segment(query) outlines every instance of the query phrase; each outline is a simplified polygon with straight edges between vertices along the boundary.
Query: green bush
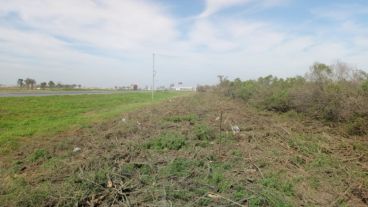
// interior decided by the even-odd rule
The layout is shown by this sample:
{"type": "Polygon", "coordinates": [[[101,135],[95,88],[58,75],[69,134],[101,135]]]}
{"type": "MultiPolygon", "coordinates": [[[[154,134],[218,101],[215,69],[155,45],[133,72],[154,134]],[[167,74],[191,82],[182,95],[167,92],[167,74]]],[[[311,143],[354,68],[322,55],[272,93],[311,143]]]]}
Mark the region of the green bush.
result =
{"type": "Polygon", "coordinates": [[[264,104],[266,109],[268,110],[280,112],[285,112],[289,111],[291,107],[289,103],[289,98],[288,91],[286,90],[280,90],[271,95],[268,99],[267,97],[264,104]]]}

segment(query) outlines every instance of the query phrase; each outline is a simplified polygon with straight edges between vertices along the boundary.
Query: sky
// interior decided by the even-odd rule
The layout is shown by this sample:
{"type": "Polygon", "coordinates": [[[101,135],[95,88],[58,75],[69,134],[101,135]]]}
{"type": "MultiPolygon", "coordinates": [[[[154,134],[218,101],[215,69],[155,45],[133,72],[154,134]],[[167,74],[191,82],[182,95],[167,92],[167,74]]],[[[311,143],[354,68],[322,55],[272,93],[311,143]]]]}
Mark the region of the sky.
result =
{"type": "Polygon", "coordinates": [[[224,75],[229,78],[252,79],[271,74],[280,77],[286,77],[305,74],[314,62],[320,62],[331,64],[339,60],[368,72],[368,0],[172,0],[65,0],[61,1],[49,0],[0,0],[0,84],[15,85],[18,78],[33,78],[40,82],[52,80],[56,82],[81,84],[88,87],[110,87],[137,84],[141,87],[150,86],[152,77],[152,53],[155,53],[156,81],[158,86],[181,82],[187,86],[194,86],[198,84],[216,84],[218,75],[224,75]]]}

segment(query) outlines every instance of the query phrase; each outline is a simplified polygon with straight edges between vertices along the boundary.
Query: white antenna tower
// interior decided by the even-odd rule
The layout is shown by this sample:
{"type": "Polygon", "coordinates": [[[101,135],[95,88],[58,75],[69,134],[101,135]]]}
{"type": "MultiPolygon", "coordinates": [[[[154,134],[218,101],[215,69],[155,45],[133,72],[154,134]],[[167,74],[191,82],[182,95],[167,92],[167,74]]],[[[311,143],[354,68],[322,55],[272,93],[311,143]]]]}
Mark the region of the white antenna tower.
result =
{"type": "Polygon", "coordinates": [[[152,101],[154,100],[154,96],[155,84],[155,77],[156,73],[155,68],[155,53],[153,53],[152,56],[153,60],[152,65],[152,86],[151,90],[152,94],[152,101]]]}

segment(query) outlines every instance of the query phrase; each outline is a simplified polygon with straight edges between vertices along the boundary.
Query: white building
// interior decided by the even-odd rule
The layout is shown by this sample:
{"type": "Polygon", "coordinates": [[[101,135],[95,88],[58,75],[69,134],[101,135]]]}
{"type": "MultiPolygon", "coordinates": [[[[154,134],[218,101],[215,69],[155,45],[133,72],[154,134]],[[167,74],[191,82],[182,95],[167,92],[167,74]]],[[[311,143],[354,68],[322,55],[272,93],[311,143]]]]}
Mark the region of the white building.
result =
{"type": "Polygon", "coordinates": [[[183,86],[179,86],[174,88],[176,89],[174,90],[179,91],[196,91],[196,88],[194,87],[187,87],[183,86]]]}

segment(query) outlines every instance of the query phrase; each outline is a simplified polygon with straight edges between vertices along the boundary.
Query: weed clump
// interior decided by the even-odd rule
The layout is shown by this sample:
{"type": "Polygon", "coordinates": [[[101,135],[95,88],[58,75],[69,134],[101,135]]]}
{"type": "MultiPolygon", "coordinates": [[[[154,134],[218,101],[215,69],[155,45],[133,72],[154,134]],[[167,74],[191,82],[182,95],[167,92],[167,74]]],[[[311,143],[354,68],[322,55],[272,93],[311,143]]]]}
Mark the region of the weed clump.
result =
{"type": "Polygon", "coordinates": [[[188,114],[190,115],[173,116],[166,118],[166,121],[175,122],[173,123],[187,122],[191,122],[189,123],[194,124],[197,120],[198,122],[199,118],[198,115],[194,114],[188,114]]]}
{"type": "Polygon", "coordinates": [[[171,162],[168,166],[166,166],[163,173],[169,176],[176,176],[180,177],[187,176],[190,174],[192,169],[198,165],[198,161],[197,163],[196,161],[183,158],[177,158],[171,162]]]}
{"type": "Polygon", "coordinates": [[[208,176],[208,184],[214,186],[217,190],[219,192],[225,192],[230,189],[230,188],[232,185],[231,181],[227,179],[226,175],[225,177],[225,172],[229,171],[231,169],[231,165],[228,163],[213,163],[210,167],[210,173],[208,176]]]}
{"type": "Polygon", "coordinates": [[[368,132],[368,120],[360,117],[357,118],[349,123],[348,122],[347,130],[350,135],[366,135],[368,132]]]}
{"type": "Polygon", "coordinates": [[[196,139],[201,140],[210,140],[214,139],[215,135],[213,129],[206,125],[197,125],[194,129],[194,131],[196,139]]]}
{"type": "Polygon", "coordinates": [[[294,187],[292,183],[288,181],[282,181],[279,177],[275,175],[271,175],[271,176],[266,177],[261,180],[261,184],[266,187],[271,188],[272,188],[281,192],[288,196],[293,196],[294,194],[294,187]]]}
{"type": "Polygon", "coordinates": [[[187,143],[185,138],[181,135],[176,133],[165,133],[161,135],[148,141],[144,146],[146,149],[163,150],[179,150],[185,146],[186,146],[187,143]]]}
{"type": "Polygon", "coordinates": [[[31,162],[35,162],[42,159],[46,159],[50,158],[50,156],[47,150],[43,149],[38,149],[34,151],[29,158],[29,159],[31,162]]]}

